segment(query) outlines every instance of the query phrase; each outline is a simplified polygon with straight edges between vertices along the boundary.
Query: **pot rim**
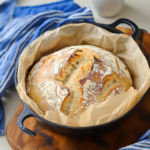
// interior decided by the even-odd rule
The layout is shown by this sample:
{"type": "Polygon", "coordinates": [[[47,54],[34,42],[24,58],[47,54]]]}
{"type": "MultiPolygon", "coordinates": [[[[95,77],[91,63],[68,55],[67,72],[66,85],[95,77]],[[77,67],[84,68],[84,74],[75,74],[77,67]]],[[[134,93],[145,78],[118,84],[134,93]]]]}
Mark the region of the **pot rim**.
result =
{"type": "MultiPolygon", "coordinates": [[[[36,133],[28,129],[23,125],[23,121],[27,118],[33,116],[34,116],[43,121],[54,126],[56,126],[62,128],[77,130],[84,130],[88,129],[97,128],[111,124],[123,118],[132,112],[138,105],[142,100],[144,96],[142,97],[136,105],[134,105],[132,109],[131,109],[127,112],[121,116],[115,119],[105,123],[97,125],[92,126],[80,127],[75,127],[64,125],[58,124],[47,120],[43,118],[37,114],[33,112],[30,108],[20,97],[18,93],[17,88],[16,89],[17,93],[20,99],[24,106],[24,110],[18,119],[17,123],[19,128],[24,132],[32,136],[36,135],[34,134],[36,133]]],[[[114,33],[118,33],[118,34],[122,33],[125,34],[123,32],[115,28],[118,24],[123,23],[129,24],[133,29],[134,31],[132,35],[133,39],[135,40],[138,33],[138,29],[137,25],[135,25],[132,21],[125,19],[120,19],[109,25],[102,24],[96,23],[83,22],[83,23],[88,24],[90,24],[95,25],[104,29],[110,32],[114,33]]],[[[17,87],[17,78],[18,66],[20,57],[19,57],[16,64],[15,69],[15,87],[17,87]]],[[[72,24],[82,24],[80,23],[69,23],[72,24]]],[[[64,26],[66,26],[65,24],[64,26]]]]}

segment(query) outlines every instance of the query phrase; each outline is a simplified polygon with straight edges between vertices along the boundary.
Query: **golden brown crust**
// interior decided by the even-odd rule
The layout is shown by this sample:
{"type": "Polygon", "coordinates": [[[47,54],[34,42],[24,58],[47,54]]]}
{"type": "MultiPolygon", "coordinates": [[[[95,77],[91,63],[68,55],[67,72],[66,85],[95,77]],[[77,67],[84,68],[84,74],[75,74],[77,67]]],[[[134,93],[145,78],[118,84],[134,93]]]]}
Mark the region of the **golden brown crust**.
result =
{"type": "Polygon", "coordinates": [[[107,51],[94,46],[85,45],[83,46],[74,46],[65,48],[48,56],[41,59],[33,68],[29,74],[27,81],[27,93],[29,97],[35,101],[38,106],[44,113],[50,109],[56,110],[55,109],[62,111],[66,115],[73,117],[81,113],[85,110],[92,104],[95,102],[101,102],[107,99],[108,97],[113,96],[126,91],[131,87],[132,83],[131,78],[126,66],[122,62],[118,57],[107,51]]]}

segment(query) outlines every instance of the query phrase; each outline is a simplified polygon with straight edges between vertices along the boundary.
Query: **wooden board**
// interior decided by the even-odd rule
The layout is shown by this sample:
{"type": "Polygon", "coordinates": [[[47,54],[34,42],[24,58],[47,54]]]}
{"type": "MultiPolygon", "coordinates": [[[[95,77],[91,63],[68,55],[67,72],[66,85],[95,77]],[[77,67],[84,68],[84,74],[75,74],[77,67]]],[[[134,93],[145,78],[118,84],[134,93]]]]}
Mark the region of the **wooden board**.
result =
{"type": "Polygon", "coordinates": [[[128,145],[138,141],[138,140],[150,127],[150,89],[149,89],[145,96],[145,97],[136,109],[124,123],[120,126],[108,133],[91,138],[81,138],[69,137],[53,132],[50,130],[45,128],[40,124],[37,122],[35,118],[31,117],[27,119],[26,119],[24,123],[26,127],[36,132],[37,133],[35,137],[28,136],[28,135],[24,133],[18,128],[17,123],[18,118],[22,112],[24,108],[23,104],[20,102],[9,123],[7,127],[6,134],[7,139],[9,143],[14,150],[94,150],[98,149],[103,150],[116,150],[120,148],[128,145]]]}
{"type": "MultiPolygon", "coordinates": [[[[17,125],[17,121],[24,108],[23,104],[20,101],[20,103],[16,109],[7,127],[6,134],[7,139],[9,143],[14,150],[98,150],[116,150],[120,148],[131,144],[137,142],[140,137],[150,128],[150,89],[149,89],[146,94],[143,100],[142,101],[135,110],[123,124],[115,129],[105,134],[101,135],[91,138],[81,138],[69,137],[62,135],[53,132],[49,129],[44,128],[42,125],[37,122],[35,118],[32,117],[25,120],[24,125],[28,128],[36,132],[37,133],[35,137],[31,137],[24,133],[19,129],[17,125]]],[[[148,58],[150,57],[150,34],[142,30],[140,30],[139,34],[136,41],[139,45],[144,55],[148,58]]],[[[132,34],[132,30],[130,29],[120,28],[118,29],[122,31],[125,33],[130,35],[132,34]]],[[[150,59],[148,62],[149,62],[150,65],[150,59]]]]}

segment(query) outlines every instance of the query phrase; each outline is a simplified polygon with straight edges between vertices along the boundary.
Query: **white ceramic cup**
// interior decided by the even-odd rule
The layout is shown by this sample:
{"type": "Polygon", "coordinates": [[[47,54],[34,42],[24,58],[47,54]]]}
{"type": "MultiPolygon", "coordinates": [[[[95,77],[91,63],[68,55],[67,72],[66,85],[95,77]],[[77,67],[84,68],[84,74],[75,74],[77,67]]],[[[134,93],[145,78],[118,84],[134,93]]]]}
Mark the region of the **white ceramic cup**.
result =
{"type": "Polygon", "coordinates": [[[104,17],[111,17],[116,15],[120,13],[123,8],[124,4],[124,0],[91,0],[91,2],[96,12],[100,15],[104,17]]]}

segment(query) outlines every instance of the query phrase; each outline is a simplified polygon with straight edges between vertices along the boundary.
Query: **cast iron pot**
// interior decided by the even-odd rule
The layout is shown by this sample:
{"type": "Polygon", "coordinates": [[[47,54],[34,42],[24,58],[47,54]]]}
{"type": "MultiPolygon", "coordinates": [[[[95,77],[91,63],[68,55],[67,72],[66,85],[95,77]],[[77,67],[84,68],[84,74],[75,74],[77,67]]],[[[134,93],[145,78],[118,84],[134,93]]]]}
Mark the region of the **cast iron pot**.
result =
{"type": "MultiPolygon", "coordinates": [[[[36,118],[39,122],[39,123],[43,125],[51,130],[61,134],[72,136],[76,136],[80,137],[85,136],[92,136],[96,134],[101,134],[109,131],[113,129],[118,126],[125,121],[125,120],[137,106],[141,101],[142,99],[135,105],[132,109],[122,116],[110,122],[99,125],[84,127],[73,127],[61,125],[48,121],[44,119],[32,111],[26,103],[21,99],[20,99],[22,102],[24,106],[24,110],[18,119],[17,123],[19,128],[24,132],[29,135],[31,136],[35,136],[36,134],[35,132],[30,130],[23,125],[24,120],[32,116],[36,117],[36,118]]],[[[107,30],[113,33],[119,33],[117,34],[123,33],[115,28],[115,27],[121,23],[123,23],[127,24],[132,27],[133,31],[132,38],[135,40],[138,34],[139,29],[138,28],[136,24],[131,21],[127,19],[120,19],[109,25],[94,23],[94,25],[98,26],[107,30]]],[[[17,76],[18,62],[15,69],[15,87],[17,87],[17,76]]]]}

